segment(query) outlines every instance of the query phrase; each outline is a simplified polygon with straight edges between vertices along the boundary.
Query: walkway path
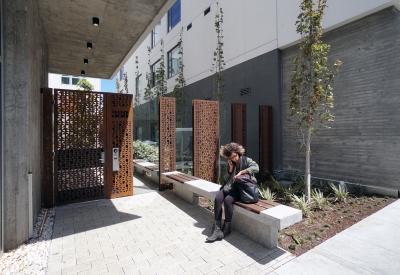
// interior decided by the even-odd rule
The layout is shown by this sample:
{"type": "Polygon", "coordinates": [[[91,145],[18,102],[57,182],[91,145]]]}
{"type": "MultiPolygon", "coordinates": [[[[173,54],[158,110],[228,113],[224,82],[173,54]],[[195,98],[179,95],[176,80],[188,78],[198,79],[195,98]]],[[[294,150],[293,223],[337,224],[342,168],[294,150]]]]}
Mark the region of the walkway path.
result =
{"type": "Polygon", "coordinates": [[[256,243],[238,232],[233,231],[226,239],[212,243],[205,243],[206,236],[210,234],[213,217],[212,213],[198,206],[190,205],[173,194],[171,190],[160,192],[156,191],[156,187],[142,182],[146,179],[135,178],[135,193],[140,195],[109,200],[102,200],[65,206],[57,208],[47,273],[48,275],[85,274],[232,274],[266,274],[294,258],[291,254],[279,248],[270,250],[256,243]]]}
{"type": "Polygon", "coordinates": [[[377,274],[391,275],[400,274],[400,199],[340,233],[306,253],[296,258],[290,262],[271,273],[275,275],[310,274],[326,275],[377,274]]]}

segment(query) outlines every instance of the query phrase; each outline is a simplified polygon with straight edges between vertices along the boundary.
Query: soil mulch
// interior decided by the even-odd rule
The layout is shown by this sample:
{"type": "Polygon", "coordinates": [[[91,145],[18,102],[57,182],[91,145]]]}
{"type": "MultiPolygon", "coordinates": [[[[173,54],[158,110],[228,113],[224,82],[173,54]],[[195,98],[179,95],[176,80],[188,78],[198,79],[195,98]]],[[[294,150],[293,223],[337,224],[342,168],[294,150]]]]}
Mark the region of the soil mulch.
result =
{"type": "MultiPolygon", "coordinates": [[[[306,252],[356,223],[376,212],[386,206],[397,200],[397,198],[393,198],[378,196],[362,196],[360,197],[351,197],[347,198],[346,202],[332,202],[327,205],[324,210],[312,210],[308,217],[303,217],[302,221],[279,232],[279,237],[278,246],[298,256],[306,252]]],[[[214,210],[207,199],[200,197],[199,205],[211,211],[214,210]]],[[[278,201],[280,203],[294,207],[293,205],[278,201]]]]}

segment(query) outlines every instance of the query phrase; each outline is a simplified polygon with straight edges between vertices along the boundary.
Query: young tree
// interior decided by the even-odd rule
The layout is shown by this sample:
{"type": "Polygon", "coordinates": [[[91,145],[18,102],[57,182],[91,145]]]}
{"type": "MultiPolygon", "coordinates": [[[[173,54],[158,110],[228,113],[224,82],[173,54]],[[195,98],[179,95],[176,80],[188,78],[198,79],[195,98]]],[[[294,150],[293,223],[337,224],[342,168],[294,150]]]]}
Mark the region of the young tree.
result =
{"type": "Polygon", "coordinates": [[[179,58],[179,73],[175,80],[176,84],[173,89],[172,95],[176,98],[177,112],[177,117],[176,119],[177,127],[183,127],[183,123],[185,118],[186,105],[186,101],[188,97],[185,91],[186,83],[183,73],[184,66],[183,61],[183,48],[182,41],[183,29],[182,27],[180,34],[180,39],[177,46],[179,50],[178,52],[180,57],[179,58]]]}
{"type": "Polygon", "coordinates": [[[167,92],[167,83],[165,70],[164,53],[164,42],[162,38],[160,41],[161,46],[160,50],[161,54],[159,67],[157,68],[156,73],[155,87],[154,92],[155,92],[155,96],[157,99],[157,101],[160,96],[164,96],[167,92]]]}
{"type": "Polygon", "coordinates": [[[223,71],[225,65],[223,47],[224,43],[223,42],[223,32],[222,28],[223,20],[223,12],[222,8],[219,8],[219,2],[217,2],[217,11],[215,15],[215,20],[214,24],[215,26],[215,30],[217,34],[217,46],[215,52],[214,50],[214,54],[213,61],[216,62],[212,64],[213,67],[212,72],[214,72],[214,79],[213,92],[215,100],[222,101],[224,97],[225,91],[224,93],[224,88],[225,74],[221,72],[223,71]]]}
{"type": "Polygon", "coordinates": [[[324,128],[329,128],[325,123],[333,122],[335,117],[331,114],[330,109],[333,108],[333,89],[331,85],[333,78],[342,62],[338,60],[334,63],[332,71],[328,67],[328,54],[330,46],[322,43],[321,38],[323,31],[321,24],[322,19],[326,5],[326,0],[315,0],[318,2],[313,4],[313,0],[303,0],[301,4],[301,11],[296,22],[297,32],[302,35],[299,43],[300,53],[294,60],[293,64],[294,66],[291,84],[290,97],[290,105],[292,120],[302,147],[304,146],[306,151],[306,160],[305,175],[306,189],[305,191],[307,199],[310,200],[310,183],[311,179],[310,168],[311,142],[313,134],[314,135],[324,128]]]}
{"type": "Polygon", "coordinates": [[[78,89],[82,88],[85,91],[93,91],[94,89],[94,85],[89,82],[86,78],[83,78],[79,80],[76,85],[77,85],[78,89]]]}
{"type": "Polygon", "coordinates": [[[136,89],[135,93],[134,106],[137,107],[140,105],[140,96],[139,77],[140,79],[139,65],[138,56],[136,56],[135,61],[136,66],[135,77],[136,75],[135,82],[135,89],[136,89]]]}
{"type": "Polygon", "coordinates": [[[125,93],[127,94],[129,93],[128,90],[128,76],[126,71],[123,76],[124,84],[125,93]]]}
{"type": "Polygon", "coordinates": [[[224,101],[225,89],[224,91],[225,83],[225,75],[223,72],[225,66],[223,46],[224,46],[223,37],[224,39],[222,26],[223,22],[223,12],[222,8],[219,8],[219,2],[216,2],[217,6],[217,11],[215,15],[215,19],[214,23],[217,36],[217,45],[214,55],[213,59],[214,63],[212,64],[213,68],[211,71],[214,72],[213,81],[213,91],[214,99],[219,102],[220,116],[220,129],[219,138],[220,140],[226,130],[226,123],[227,107],[224,101]]]}

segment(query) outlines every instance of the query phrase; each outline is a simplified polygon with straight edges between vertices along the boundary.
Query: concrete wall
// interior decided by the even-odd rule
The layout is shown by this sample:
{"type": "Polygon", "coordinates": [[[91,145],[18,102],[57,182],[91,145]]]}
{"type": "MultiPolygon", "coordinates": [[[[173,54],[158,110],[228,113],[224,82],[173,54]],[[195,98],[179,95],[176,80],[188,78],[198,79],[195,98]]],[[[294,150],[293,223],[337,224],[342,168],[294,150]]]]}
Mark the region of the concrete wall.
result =
{"type": "MultiPolygon", "coordinates": [[[[333,112],[336,117],[335,122],[329,124],[333,129],[323,131],[321,135],[314,138],[311,144],[311,174],[315,176],[400,189],[400,171],[399,167],[400,145],[400,72],[399,68],[400,60],[400,13],[396,8],[391,7],[326,33],[323,37],[323,42],[332,46],[329,56],[331,64],[336,58],[344,62],[334,84],[335,107],[333,112]]],[[[292,62],[297,52],[297,45],[282,51],[283,83],[283,164],[285,169],[296,169],[304,171],[305,151],[299,148],[295,133],[290,129],[291,125],[286,120],[289,115],[289,103],[288,92],[292,75],[292,62]]]]}
{"type": "Polygon", "coordinates": [[[4,102],[5,109],[4,114],[4,185],[4,251],[11,249],[28,240],[28,203],[29,199],[28,188],[28,172],[33,172],[33,219],[35,220],[40,210],[41,202],[42,157],[41,118],[42,109],[40,88],[47,85],[47,48],[38,8],[37,1],[19,0],[3,0],[4,32],[4,91],[5,95],[4,102]]]}

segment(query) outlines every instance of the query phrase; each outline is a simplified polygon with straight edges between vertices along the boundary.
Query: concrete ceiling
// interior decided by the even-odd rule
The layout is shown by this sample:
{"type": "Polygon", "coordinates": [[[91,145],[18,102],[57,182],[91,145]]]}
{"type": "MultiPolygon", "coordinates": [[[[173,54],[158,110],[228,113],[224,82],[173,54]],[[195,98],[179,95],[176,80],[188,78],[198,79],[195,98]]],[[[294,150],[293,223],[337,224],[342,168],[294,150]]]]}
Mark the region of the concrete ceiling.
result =
{"type": "Polygon", "coordinates": [[[39,8],[49,52],[49,73],[80,75],[82,70],[86,71],[85,75],[89,77],[102,78],[112,78],[142,42],[176,0],[39,0],[39,8]],[[100,25],[96,28],[92,23],[92,17],[100,18],[100,25]],[[92,50],[87,49],[87,42],[93,42],[92,50]],[[85,57],[89,60],[89,65],[84,64],[85,57]]]}

